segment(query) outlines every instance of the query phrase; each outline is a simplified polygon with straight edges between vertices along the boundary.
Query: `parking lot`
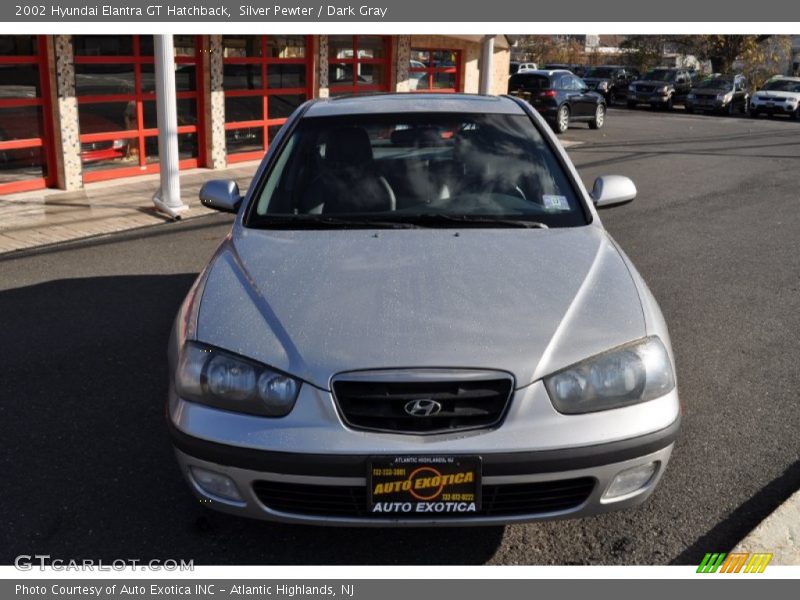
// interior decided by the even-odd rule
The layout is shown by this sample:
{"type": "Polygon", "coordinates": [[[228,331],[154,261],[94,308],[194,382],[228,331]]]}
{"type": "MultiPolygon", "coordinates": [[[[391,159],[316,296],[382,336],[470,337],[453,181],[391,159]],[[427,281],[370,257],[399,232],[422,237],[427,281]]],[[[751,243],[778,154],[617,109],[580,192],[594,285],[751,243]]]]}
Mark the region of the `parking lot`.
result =
{"type": "Polygon", "coordinates": [[[605,127],[597,132],[577,123],[562,137],[588,188],[602,174],[623,174],[635,180],[640,194],[633,203],[601,212],[604,223],[641,272],[662,307],[671,332],[684,413],[682,431],[665,478],[652,499],[636,510],[580,520],[473,529],[348,529],[299,527],[247,521],[208,512],[192,498],[173,460],[163,415],[167,381],[166,342],[173,315],[195,276],[227,229],[229,217],[215,216],[38,252],[0,258],[0,431],[5,451],[0,455],[4,484],[0,500],[5,523],[0,533],[0,563],[10,564],[18,554],[47,554],[61,558],[183,558],[201,564],[698,564],[706,552],[728,550],[800,485],[800,404],[796,401],[800,380],[800,145],[800,121],[703,116],[611,108],[605,127]]]}

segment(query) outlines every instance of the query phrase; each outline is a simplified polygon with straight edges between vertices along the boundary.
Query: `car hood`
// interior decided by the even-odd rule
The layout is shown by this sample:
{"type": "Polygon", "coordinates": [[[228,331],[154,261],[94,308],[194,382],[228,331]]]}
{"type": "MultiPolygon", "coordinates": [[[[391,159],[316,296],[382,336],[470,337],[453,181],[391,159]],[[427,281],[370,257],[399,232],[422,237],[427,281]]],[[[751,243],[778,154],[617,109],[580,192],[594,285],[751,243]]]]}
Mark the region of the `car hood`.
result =
{"type": "Polygon", "coordinates": [[[771,90],[765,90],[759,91],[755,94],[756,97],[761,99],[778,98],[782,99],[789,98],[796,98],[800,97],[800,93],[796,92],[783,91],[771,90]]]}
{"type": "Polygon", "coordinates": [[[637,80],[631,85],[650,85],[658,87],[663,86],[673,86],[674,82],[665,81],[649,80],[637,80]]]}
{"type": "Polygon", "coordinates": [[[603,229],[596,226],[557,229],[464,229],[275,231],[238,228],[219,251],[211,267],[200,306],[197,331],[198,340],[256,359],[327,390],[332,376],[348,370],[399,368],[469,368],[498,369],[512,373],[519,388],[553,371],[646,334],[642,306],[628,266],[603,229]]]}
{"type": "Polygon", "coordinates": [[[722,95],[726,94],[732,90],[728,88],[710,88],[706,87],[704,88],[692,88],[691,93],[698,95],[722,95]]]}

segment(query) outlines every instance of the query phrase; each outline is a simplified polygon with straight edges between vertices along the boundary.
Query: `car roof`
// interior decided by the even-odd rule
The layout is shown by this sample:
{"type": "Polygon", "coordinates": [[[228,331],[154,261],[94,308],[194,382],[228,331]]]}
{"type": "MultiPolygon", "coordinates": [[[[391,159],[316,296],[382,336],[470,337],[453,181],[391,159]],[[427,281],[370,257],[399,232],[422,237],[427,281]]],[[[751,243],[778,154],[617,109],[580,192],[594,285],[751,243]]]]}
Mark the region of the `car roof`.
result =
{"type": "Polygon", "coordinates": [[[522,73],[518,73],[514,75],[526,75],[553,76],[559,74],[575,74],[570,71],[566,69],[537,69],[535,70],[527,70],[522,73]]]}
{"type": "Polygon", "coordinates": [[[767,80],[767,82],[775,80],[786,80],[796,82],[800,82],[800,77],[786,76],[775,76],[767,80]]]}
{"type": "Polygon", "coordinates": [[[507,97],[471,94],[427,93],[423,94],[401,93],[388,93],[384,94],[356,95],[314,100],[304,116],[311,117],[362,114],[417,113],[439,112],[444,113],[482,113],[505,114],[525,114],[524,110],[513,100],[507,97]]]}

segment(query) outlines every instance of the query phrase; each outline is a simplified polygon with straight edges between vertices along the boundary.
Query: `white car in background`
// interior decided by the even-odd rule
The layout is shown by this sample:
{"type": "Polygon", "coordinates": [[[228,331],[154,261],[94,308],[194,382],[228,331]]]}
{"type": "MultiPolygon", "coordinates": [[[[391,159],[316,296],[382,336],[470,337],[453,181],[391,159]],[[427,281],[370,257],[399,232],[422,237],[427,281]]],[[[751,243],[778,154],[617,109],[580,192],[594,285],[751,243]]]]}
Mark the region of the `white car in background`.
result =
{"type": "Polygon", "coordinates": [[[757,92],[750,99],[750,116],[756,118],[762,113],[771,116],[778,114],[786,115],[794,119],[800,118],[800,77],[790,77],[778,76],[771,79],[757,92]]]}

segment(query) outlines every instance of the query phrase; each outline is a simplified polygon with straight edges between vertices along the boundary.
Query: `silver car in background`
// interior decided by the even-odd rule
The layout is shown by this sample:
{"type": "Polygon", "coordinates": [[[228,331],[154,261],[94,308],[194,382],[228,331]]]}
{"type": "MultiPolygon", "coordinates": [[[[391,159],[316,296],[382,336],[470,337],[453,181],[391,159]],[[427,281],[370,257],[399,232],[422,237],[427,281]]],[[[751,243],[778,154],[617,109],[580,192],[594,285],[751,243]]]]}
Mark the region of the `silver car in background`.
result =
{"type": "Polygon", "coordinates": [[[311,101],[298,108],[277,136],[243,199],[234,182],[209,181],[200,193],[203,204],[236,214],[234,226],[190,291],[176,319],[170,342],[168,420],[179,464],[194,493],[208,506],[233,514],[287,522],[338,525],[455,525],[496,524],[586,516],[637,505],[651,495],[665,470],[679,426],[680,412],[671,345],[662,313],[640,275],[602,226],[595,208],[631,201],[637,193],[632,181],[616,175],[598,178],[590,195],[550,129],[529,105],[512,97],[392,94],[311,101]]]}

